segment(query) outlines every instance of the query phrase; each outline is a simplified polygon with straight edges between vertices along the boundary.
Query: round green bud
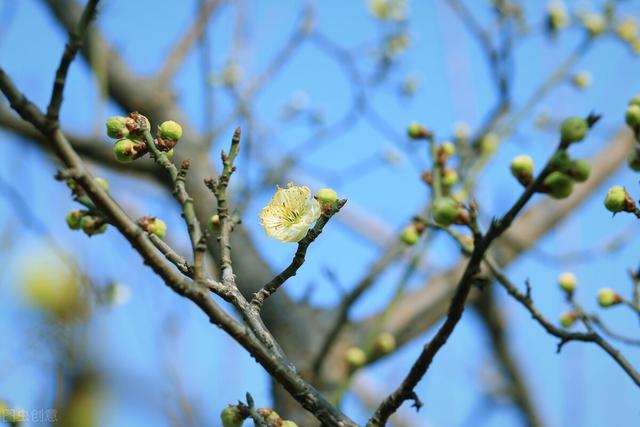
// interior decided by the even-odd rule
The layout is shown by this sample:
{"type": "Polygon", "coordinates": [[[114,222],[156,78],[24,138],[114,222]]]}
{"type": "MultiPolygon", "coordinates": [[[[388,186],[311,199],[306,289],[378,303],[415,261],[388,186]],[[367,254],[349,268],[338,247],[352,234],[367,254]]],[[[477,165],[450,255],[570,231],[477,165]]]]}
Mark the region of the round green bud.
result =
{"type": "Polygon", "coordinates": [[[526,155],[518,155],[512,159],[510,167],[512,175],[517,178],[522,177],[531,177],[533,173],[534,167],[534,161],[530,156],[526,155]]]}
{"type": "Polygon", "coordinates": [[[629,17],[622,20],[617,26],[615,30],[617,35],[624,41],[629,42],[633,41],[637,36],[637,24],[634,18],[629,17]]]}
{"type": "Polygon", "coordinates": [[[127,163],[133,161],[136,154],[137,154],[136,148],[136,142],[130,139],[121,139],[114,144],[114,153],[117,160],[122,163],[127,163]]]}
{"type": "Polygon", "coordinates": [[[582,118],[578,117],[569,117],[562,122],[560,131],[562,140],[566,142],[576,142],[580,141],[584,139],[588,132],[589,128],[587,121],[582,118]]]}
{"type": "Polygon", "coordinates": [[[281,426],[282,427],[298,427],[298,425],[294,422],[290,420],[283,420],[281,426]]]}
{"type": "Polygon", "coordinates": [[[420,236],[415,226],[412,224],[405,227],[400,234],[400,238],[403,243],[410,246],[415,244],[418,240],[420,236]]]}
{"type": "Polygon", "coordinates": [[[635,150],[628,156],[627,161],[629,168],[636,172],[640,172],[640,152],[637,150],[635,150]]]}
{"type": "Polygon", "coordinates": [[[480,142],[480,147],[482,155],[488,156],[494,153],[498,147],[499,143],[498,137],[493,133],[486,133],[482,138],[480,142]]]}
{"type": "Polygon", "coordinates": [[[572,163],[572,160],[566,150],[559,150],[553,154],[551,159],[551,163],[555,170],[563,172],[567,171],[570,167],[572,163]]]}
{"type": "Polygon", "coordinates": [[[213,214],[209,219],[208,223],[208,227],[211,232],[217,233],[220,229],[220,225],[221,223],[220,218],[218,214],[213,214]]]}
{"type": "Polygon", "coordinates": [[[445,142],[440,145],[440,148],[444,154],[448,157],[453,156],[456,152],[456,148],[454,144],[450,142],[445,142]]]}
{"type": "Polygon", "coordinates": [[[337,192],[332,189],[326,188],[318,190],[315,197],[321,205],[327,204],[334,205],[338,198],[337,192]]]}
{"type": "Polygon", "coordinates": [[[625,121],[630,127],[634,129],[640,127],[640,106],[635,104],[628,105],[625,115],[625,121]]]}
{"type": "Polygon", "coordinates": [[[606,209],[614,213],[620,212],[624,210],[626,200],[628,196],[626,190],[621,186],[612,186],[607,192],[604,202],[606,209]]]}
{"type": "Polygon", "coordinates": [[[584,182],[590,177],[591,167],[588,161],[583,159],[579,159],[571,162],[571,166],[570,166],[568,171],[570,176],[574,181],[579,182],[584,182]]]}
{"type": "Polygon", "coordinates": [[[634,105],[639,106],[640,108],[640,94],[634,96],[629,100],[628,104],[629,106],[634,105]]]}
{"type": "Polygon", "coordinates": [[[601,34],[605,31],[607,26],[607,21],[603,14],[592,12],[587,12],[582,15],[582,24],[583,26],[591,37],[595,37],[601,34]]]}
{"type": "Polygon", "coordinates": [[[170,120],[168,121],[164,121],[159,127],[159,134],[162,139],[167,139],[175,141],[179,140],[182,136],[182,129],[181,125],[174,121],[170,120]]]}
{"type": "Polygon", "coordinates": [[[72,210],[74,211],[69,212],[66,217],[66,222],[69,228],[73,230],[75,230],[80,229],[81,225],[80,223],[82,218],[84,214],[82,211],[76,210],[72,210]]]}
{"type": "Polygon", "coordinates": [[[572,81],[573,85],[578,89],[584,89],[591,85],[592,79],[592,78],[591,74],[587,71],[580,71],[573,76],[572,81]]]}
{"type": "Polygon", "coordinates": [[[386,332],[382,332],[377,336],[374,344],[376,348],[380,353],[384,354],[388,354],[395,350],[397,345],[395,337],[390,333],[386,332]]]}
{"type": "Polygon", "coordinates": [[[572,311],[569,311],[562,314],[559,319],[561,326],[565,328],[569,328],[574,324],[577,319],[577,317],[576,313],[572,311]]]}
{"type": "Polygon", "coordinates": [[[433,206],[433,217],[435,221],[439,224],[444,226],[448,226],[455,222],[458,218],[461,212],[460,206],[456,201],[449,197],[440,197],[434,201],[433,206]]]}
{"type": "Polygon", "coordinates": [[[453,169],[445,169],[442,174],[442,185],[445,187],[450,187],[454,185],[458,182],[458,176],[457,172],[453,169]]]}
{"type": "Polygon", "coordinates": [[[408,136],[412,139],[423,139],[427,138],[431,135],[427,129],[422,125],[418,123],[414,122],[408,126],[407,131],[408,136]]]}
{"type": "Polygon", "coordinates": [[[349,367],[353,369],[363,366],[366,362],[367,357],[364,351],[360,348],[355,346],[347,349],[345,353],[344,358],[349,367]]]}
{"type": "Polygon", "coordinates": [[[221,413],[220,417],[222,422],[222,427],[242,427],[244,420],[241,414],[239,409],[234,405],[230,405],[225,408],[221,413]]]}
{"type": "Polygon", "coordinates": [[[100,187],[106,192],[109,190],[109,185],[107,180],[103,178],[99,177],[95,177],[97,178],[94,178],[94,183],[100,187]]]}
{"type": "Polygon", "coordinates": [[[548,188],[548,194],[552,197],[556,199],[563,199],[569,196],[573,189],[573,180],[562,172],[555,171],[548,175],[543,182],[543,185],[548,188]]]}
{"type": "Polygon", "coordinates": [[[111,138],[115,139],[126,138],[129,134],[129,130],[127,126],[127,118],[122,116],[112,116],[107,119],[106,124],[107,135],[111,138]]]}
{"type": "Polygon", "coordinates": [[[565,292],[569,293],[573,293],[576,287],[577,283],[577,278],[572,272],[566,272],[561,274],[558,278],[558,284],[565,292]]]}
{"type": "Polygon", "coordinates": [[[623,302],[622,297],[610,288],[603,288],[598,291],[597,297],[599,305],[604,308],[612,306],[623,302]]]}
{"type": "Polygon", "coordinates": [[[550,3],[547,8],[547,23],[549,28],[552,32],[556,32],[559,30],[568,26],[570,19],[568,14],[564,3],[555,1],[550,3]]]}
{"type": "Polygon", "coordinates": [[[107,229],[107,224],[101,220],[92,215],[87,214],[81,217],[79,225],[82,230],[87,236],[91,236],[104,233],[107,229]]]}
{"type": "Polygon", "coordinates": [[[165,222],[158,218],[151,218],[145,225],[145,230],[150,233],[155,235],[160,238],[164,238],[166,234],[167,227],[165,222]]]}
{"type": "Polygon", "coordinates": [[[271,408],[265,408],[267,407],[263,408],[258,408],[257,411],[265,420],[269,425],[279,425],[279,424],[282,420],[278,413],[271,408]]]}

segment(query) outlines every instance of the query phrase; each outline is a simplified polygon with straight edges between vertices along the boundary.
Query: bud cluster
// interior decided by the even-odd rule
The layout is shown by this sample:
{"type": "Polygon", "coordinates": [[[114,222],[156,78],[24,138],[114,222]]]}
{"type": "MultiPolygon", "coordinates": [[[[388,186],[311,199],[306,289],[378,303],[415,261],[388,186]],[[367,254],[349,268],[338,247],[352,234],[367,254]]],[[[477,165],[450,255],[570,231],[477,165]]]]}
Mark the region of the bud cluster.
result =
{"type": "MultiPolygon", "coordinates": [[[[67,186],[71,189],[74,200],[84,205],[88,209],[78,210],[73,210],[66,215],[65,220],[69,228],[73,230],[82,230],[88,237],[106,232],[108,226],[107,221],[103,214],[96,209],[92,202],[88,199],[85,190],[73,179],[66,179],[67,186]]],[[[96,177],[93,182],[105,192],[109,190],[109,184],[104,178],[96,177]]]]}
{"type": "MultiPolygon", "coordinates": [[[[567,197],[572,193],[573,187],[575,182],[581,183],[586,181],[590,177],[591,167],[588,161],[583,159],[572,159],[565,150],[560,150],[555,153],[551,159],[551,165],[552,171],[544,180],[541,187],[538,191],[557,199],[562,199],[567,197]]],[[[519,155],[512,160],[510,168],[513,176],[524,186],[528,186],[534,179],[533,175],[534,165],[533,159],[527,155],[519,155]]]]}
{"type": "MultiPolygon", "coordinates": [[[[151,123],[146,117],[136,112],[132,112],[129,116],[113,116],[108,118],[106,122],[107,135],[111,138],[116,140],[113,148],[115,157],[120,163],[128,163],[145,155],[149,150],[144,135],[144,131],[151,131],[151,123]]],[[[162,123],[158,127],[156,138],[154,142],[158,150],[165,153],[170,159],[173,155],[173,149],[178,141],[182,136],[182,127],[175,121],[170,120],[162,123]]]]}
{"type": "Polygon", "coordinates": [[[245,420],[251,418],[256,414],[262,417],[263,421],[261,425],[265,425],[268,427],[299,427],[296,423],[290,420],[282,419],[278,413],[271,408],[257,408],[252,416],[251,408],[242,403],[239,403],[235,405],[229,405],[221,412],[220,416],[222,423],[222,427],[242,427],[245,420]]]}

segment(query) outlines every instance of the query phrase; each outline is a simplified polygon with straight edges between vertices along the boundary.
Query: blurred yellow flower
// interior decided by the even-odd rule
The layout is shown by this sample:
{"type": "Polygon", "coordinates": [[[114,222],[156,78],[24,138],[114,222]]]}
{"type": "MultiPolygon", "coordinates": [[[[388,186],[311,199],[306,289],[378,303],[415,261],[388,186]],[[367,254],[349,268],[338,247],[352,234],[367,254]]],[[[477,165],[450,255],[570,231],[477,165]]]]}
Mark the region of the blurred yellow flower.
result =
{"type": "Polygon", "coordinates": [[[320,208],[319,204],[312,195],[310,189],[305,186],[295,186],[291,182],[286,189],[279,187],[269,204],[263,208],[259,218],[264,228],[267,235],[283,242],[297,242],[303,239],[312,225],[320,217],[320,208]]]}

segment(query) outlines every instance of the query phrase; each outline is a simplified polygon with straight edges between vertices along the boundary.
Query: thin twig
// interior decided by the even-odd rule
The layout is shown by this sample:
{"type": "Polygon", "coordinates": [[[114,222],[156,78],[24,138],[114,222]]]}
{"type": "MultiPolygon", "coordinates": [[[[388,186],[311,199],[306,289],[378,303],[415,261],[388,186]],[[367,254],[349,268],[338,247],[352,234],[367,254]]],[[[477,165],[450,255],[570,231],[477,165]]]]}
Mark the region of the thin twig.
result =
{"type": "Polygon", "coordinates": [[[335,208],[324,210],[314,227],[308,231],[305,237],[298,243],[298,247],[294,256],[290,264],[280,273],[269,282],[262,287],[262,289],[255,293],[251,301],[251,305],[259,312],[265,300],[276,292],[282,284],[283,284],[290,278],[296,275],[299,268],[303,265],[308,247],[321,233],[324,227],[333,215],[337,213],[342,207],[346,203],[346,199],[341,199],[336,204],[335,208]]]}
{"type": "Polygon", "coordinates": [[[484,260],[491,270],[496,279],[507,291],[512,296],[526,308],[537,322],[550,334],[559,338],[558,351],[567,343],[571,341],[593,342],[600,347],[611,356],[618,365],[623,369],[636,385],[640,386],[640,375],[626,359],[622,355],[597,333],[592,329],[588,333],[580,332],[573,332],[567,331],[556,326],[545,318],[543,314],[536,308],[532,301],[529,287],[524,295],[503,273],[496,262],[487,256],[484,260]]]}
{"type": "Polygon", "coordinates": [[[320,373],[323,364],[329,352],[339,337],[340,333],[347,324],[351,308],[359,299],[375,282],[378,277],[385,271],[387,267],[397,259],[399,255],[405,252],[401,243],[394,242],[392,246],[384,251],[384,255],[371,266],[368,273],[356,285],[342,300],[337,310],[338,313],[332,327],[326,336],[311,366],[311,378],[317,378],[320,373]]]}
{"type": "Polygon", "coordinates": [[[62,105],[64,88],[69,68],[75,57],[78,51],[82,46],[84,36],[90,23],[95,17],[97,7],[99,0],[89,0],[76,27],[75,31],[70,32],[69,39],[66,45],[55,76],[54,84],[49,104],[47,110],[47,119],[51,126],[58,126],[60,106],[62,105]]]}
{"type": "Polygon", "coordinates": [[[180,202],[183,213],[183,217],[189,233],[194,261],[193,268],[193,278],[196,283],[201,283],[205,274],[204,269],[204,259],[206,251],[206,244],[203,232],[195,211],[193,200],[187,191],[185,183],[186,176],[190,163],[188,160],[183,161],[180,170],[170,161],[165,152],[159,150],[151,134],[150,129],[144,129],[143,134],[147,147],[158,164],[166,169],[174,185],[174,196],[180,202]]]}

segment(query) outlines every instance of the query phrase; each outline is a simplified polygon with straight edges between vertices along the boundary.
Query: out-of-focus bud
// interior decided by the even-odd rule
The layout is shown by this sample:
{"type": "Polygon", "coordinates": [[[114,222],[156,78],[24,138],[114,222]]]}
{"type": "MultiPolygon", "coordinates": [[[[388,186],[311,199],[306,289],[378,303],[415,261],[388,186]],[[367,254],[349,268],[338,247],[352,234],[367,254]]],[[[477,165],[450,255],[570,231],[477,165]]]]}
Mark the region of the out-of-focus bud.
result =
{"type": "Polygon", "coordinates": [[[548,175],[543,182],[543,184],[548,190],[548,194],[552,197],[556,199],[563,199],[569,196],[573,189],[573,180],[562,172],[556,171],[548,175]]]}
{"type": "Polygon", "coordinates": [[[570,294],[574,292],[577,284],[577,278],[573,273],[569,272],[565,272],[560,275],[558,279],[558,283],[561,288],[566,292],[570,294]]]}
{"type": "Polygon", "coordinates": [[[620,295],[610,288],[603,288],[598,291],[597,298],[598,302],[601,307],[605,308],[622,303],[624,300],[620,295]]]}
{"type": "Polygon", "coordinates": [[[562,140],[566,142],[577,142],[583,140],[586,136],[588,132],[589,128],[587,121],[582,118],[578,117],[569,117],[563,121],[560,129],[561,135],[562,140]]]}

